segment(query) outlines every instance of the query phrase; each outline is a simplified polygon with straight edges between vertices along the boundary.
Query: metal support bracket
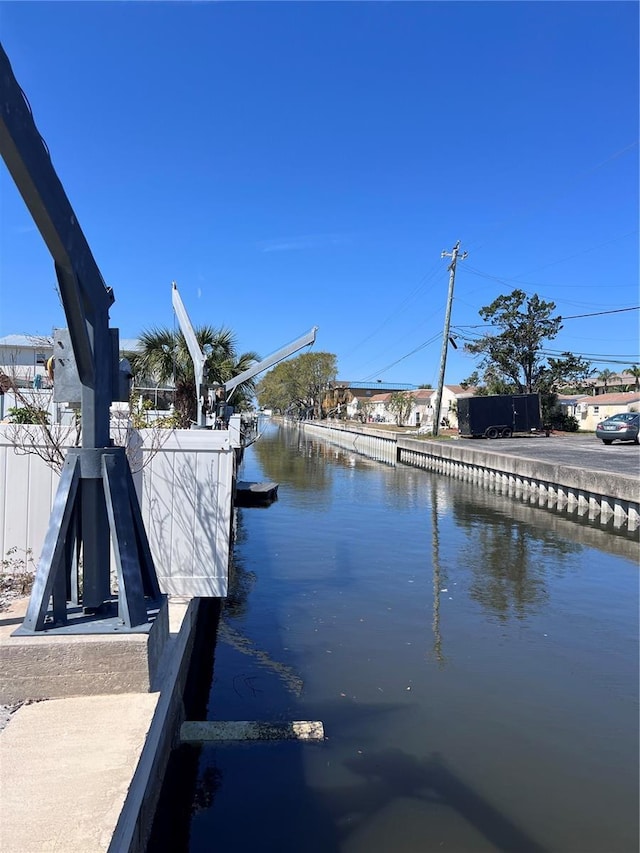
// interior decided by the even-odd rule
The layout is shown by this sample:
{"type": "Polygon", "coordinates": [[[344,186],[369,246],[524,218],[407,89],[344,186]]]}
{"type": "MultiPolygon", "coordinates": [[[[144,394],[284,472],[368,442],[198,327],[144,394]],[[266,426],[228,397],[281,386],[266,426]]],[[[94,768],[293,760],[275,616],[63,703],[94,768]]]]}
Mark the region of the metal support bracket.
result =
{"type": "Polygon", "coordinates": [[[144,632],[150,628],[164,599],[159,587],[134,485],[124,449],[115,447],[94,450],[70,449],[65,461],[31,595],[24,621],[13,635],[31,635],[39,633],[85,633],[144,632]],[[112,594],[109,588],[99,604],[94,598],[87,607],[83,591],[78,588],[78,562],[86,557],[82,544],[82,490],[95,485],[108,518],[116,569],[117,593],[112,594]]]}

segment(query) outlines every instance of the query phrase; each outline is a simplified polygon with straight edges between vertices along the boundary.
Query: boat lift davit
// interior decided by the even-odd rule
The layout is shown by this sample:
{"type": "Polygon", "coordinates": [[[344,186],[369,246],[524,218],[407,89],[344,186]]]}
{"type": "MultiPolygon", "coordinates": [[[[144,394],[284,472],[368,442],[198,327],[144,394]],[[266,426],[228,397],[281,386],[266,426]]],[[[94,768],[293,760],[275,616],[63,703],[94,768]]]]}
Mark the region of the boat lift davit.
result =
{"type": "MultiPolygon", "coordinates": [[[[209,408],[209,387],[204,381],[204,370],[206,358],[198,342],[192,325],[178,290],[175,280],[172,284],[172,304],[194,365],[195,385],[197,400],[198,421],[192,428],[203,429],[207,427],[206,419],[209,408]]],[[[224,395],[223,404],[227,404],[233,392],[239,385],[252,379],[260,373],[268,369],[301,349],[314,343],[319,327],[315,326],[306,333],[221,385],[221,389],[224,395]]]]}

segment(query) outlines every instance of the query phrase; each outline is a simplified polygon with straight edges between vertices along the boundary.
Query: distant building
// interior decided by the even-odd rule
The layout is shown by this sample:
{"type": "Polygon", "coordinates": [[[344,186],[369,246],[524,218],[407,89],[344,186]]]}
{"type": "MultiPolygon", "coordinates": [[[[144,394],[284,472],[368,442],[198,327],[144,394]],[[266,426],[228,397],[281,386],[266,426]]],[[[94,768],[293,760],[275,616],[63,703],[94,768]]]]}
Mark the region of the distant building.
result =
{"type": "Polygon", "coordinates": [[[374,396],[386,393],[390,394],[397,391],[412,391],[416,386],[405,383],[384,383],[380,381],[368,382],[353,382],[346,380],[337,380],[331,384],[325,395],[322,408],[326,417],[345,417],[352,419],[356,417],[358,412],[368,411],[368,404],[374,396]]]}
{"type": "Polygon", "coordinates": [[[13,334],[0,338],[0,372],[18,387],[34,387],[34,381],[37,386],[46,387],[50,384],[47,370],[47,363],[53,354],[53,338],[49,336],[40,336],[13,334]]]}
{"type": "MultiPolygon", "coordinates": [[[[48,336],[21,334],[12,334],[0,338],[0,420],[7,418],[9,410],[13,407],[21,407],[27,403],[48,411],[52,422],[60,422],[67,407],[54,404],[52,391],[53,385],[52,375],[54,368],[51,362],[54,351],[54,336],[48,336]]],[[[139,345],[136,339],[120,339],[120,352],[137,350],[139,345]]],[[[148,389],[151,399],[157,399],[163,389],[153,387],[148,389]]]]}
{"type": "Polygon", "coordinates": [[[602,395],[617,392],[622,392],[634,390],[638,390],[638,381],[632,374],[625,371],[622,371],[607,378],[606,382],[597,376],[588,381],[593,390],[594,395],[602,395]]]}
{"type": "MultiPolygon", "coordinates": [[[[393,393],[402,393],[412,397],[414,403],[403,425],[418,428],[426,432],[433,429],[437,389],[414,388],[410,390],[400,389],[367,395],[356,389],[351,390],[349,401],[345,405],[345,414],[348,419],[369,422],[396,423],[398,418],[389,406],[393,393]]],[[[465,389],[459,385],[444,385],[443,389],[440,414],[441,423],[448,428],[457,429],[457,401],[462,398],[474,396],[476,389],[469,387],[465,389]]]]}

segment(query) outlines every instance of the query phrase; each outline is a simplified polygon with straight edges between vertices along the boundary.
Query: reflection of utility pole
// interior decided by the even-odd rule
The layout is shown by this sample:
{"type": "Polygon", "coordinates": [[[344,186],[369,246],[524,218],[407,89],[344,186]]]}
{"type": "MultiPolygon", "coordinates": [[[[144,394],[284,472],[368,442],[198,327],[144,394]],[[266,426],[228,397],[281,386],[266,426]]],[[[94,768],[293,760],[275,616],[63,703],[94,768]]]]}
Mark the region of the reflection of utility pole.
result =
{"type": "Polygon", "coordinates": [[[439,547],[438,511],[437,492],[437,485],[436,478],[432,477],[431,509],[432,521],[432,555],[433,577],[433,617],[432,621],[433,641],[433,649],[435,657],[440,667],[444,666],[445,660],[442,648],[442,637],[440,627],[440,590],[444,579],[441,576],[441,571],[439,547]]]}
{"type": "MultiPolygon", "coordinates": [[[[452,305],[456,266],[460,244],[459,240],[454,247],[451,253],[443,251],[441,257],[451,257],[452,261],[448,268],[450,272],[448,295],[445,317],[439,376],[434,413],[434,417],[432,433],[435,437],[438,435],[445,374],[446,361],[449,339],[450,321],[452,305]]],[[[468,252],[464,252],[459,259],[465,259],[468,252]]]]}

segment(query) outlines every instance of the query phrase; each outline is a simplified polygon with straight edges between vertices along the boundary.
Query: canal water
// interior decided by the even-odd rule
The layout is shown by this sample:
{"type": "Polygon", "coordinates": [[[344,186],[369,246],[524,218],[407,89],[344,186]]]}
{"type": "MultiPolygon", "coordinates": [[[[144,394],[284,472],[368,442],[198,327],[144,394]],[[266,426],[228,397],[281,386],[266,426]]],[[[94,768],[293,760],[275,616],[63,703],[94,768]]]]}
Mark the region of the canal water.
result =
{"type": "Polygon", "coordinates": [[[246,453],[241,479],[279,482],[278,500],[268,508],[238,510],[232,590],[199,661],[199,674],[206,687],[200,713],[213,720],[321,720],[327,737],[322,744],[279,742],[182,747],[174,760],[174,785],[164,800],[149,850],[284,853],[479,853],[492,850],[525,853],[635,853],[638,848],[638,543],[632,539],[578,524],[461,482],[407,467],[374,462],[291,429],[273,426],[246,453]]]}

